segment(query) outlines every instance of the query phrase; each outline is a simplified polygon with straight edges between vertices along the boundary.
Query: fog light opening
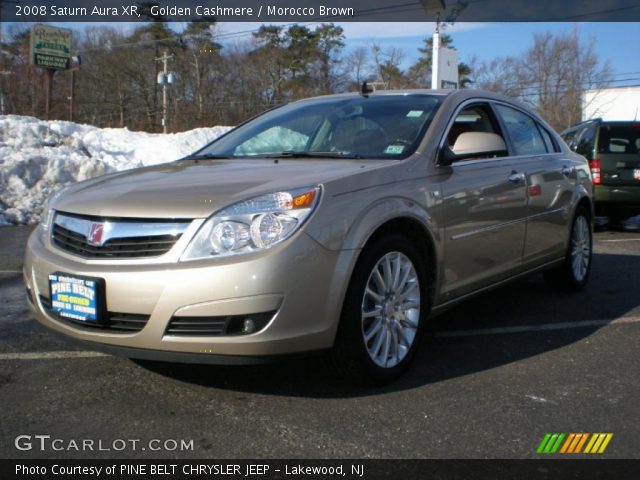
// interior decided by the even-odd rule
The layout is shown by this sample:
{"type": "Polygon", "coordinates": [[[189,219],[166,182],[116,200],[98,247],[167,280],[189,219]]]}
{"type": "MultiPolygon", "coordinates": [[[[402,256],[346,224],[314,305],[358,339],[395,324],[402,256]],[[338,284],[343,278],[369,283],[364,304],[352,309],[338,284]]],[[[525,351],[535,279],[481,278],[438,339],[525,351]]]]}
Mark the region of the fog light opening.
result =
{"type": "Polygon", "coordinates": [[[256,325],[253,319],[251,318],[246,318],[243,323],[242,332],[244,334],[250,334],[255,332],[256,330],[256,325]]]}
{"type": "Polygon", "coordinates": [[[234,316],[228,318],[228,322],[226,326],[225,333],[227,335],[248,335],[257,333],[264,329],[268,322],[276,312],[263,312],[261,313],[257,313],[234,316]]]}

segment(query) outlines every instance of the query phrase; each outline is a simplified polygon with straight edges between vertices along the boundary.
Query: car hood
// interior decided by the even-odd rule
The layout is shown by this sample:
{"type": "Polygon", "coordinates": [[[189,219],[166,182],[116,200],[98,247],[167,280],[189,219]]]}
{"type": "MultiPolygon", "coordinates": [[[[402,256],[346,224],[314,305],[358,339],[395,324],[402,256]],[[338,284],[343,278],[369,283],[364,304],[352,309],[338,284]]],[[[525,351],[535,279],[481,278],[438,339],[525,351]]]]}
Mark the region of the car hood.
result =
{"type": "Polygon", "coordinates": [[[318,160],[314,159],[252,160],[186,160],[112,174],[82,182],[68,187],[54,203],[53,208],[59,211],[78,214],[109,217],[152,218],[197,218],[206,217],[221,208],[257,195],[281,190],[315,185],[351,175],[390,162],[378,160],[318,160]]]}

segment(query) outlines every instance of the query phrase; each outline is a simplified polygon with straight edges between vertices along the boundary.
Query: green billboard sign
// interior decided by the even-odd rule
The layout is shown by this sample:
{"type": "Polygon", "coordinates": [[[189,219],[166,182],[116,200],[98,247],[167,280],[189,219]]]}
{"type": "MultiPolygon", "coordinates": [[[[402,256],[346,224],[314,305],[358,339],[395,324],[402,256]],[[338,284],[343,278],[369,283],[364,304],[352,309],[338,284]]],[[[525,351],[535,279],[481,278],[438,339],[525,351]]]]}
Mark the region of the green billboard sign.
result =
{"type": "Polygon", "coordinates": [[[32,64],[38,67],[55,70],[63,70],[70,68],[71,52],[71,45],[72,31],[68,29],[54,27],[43,25],[36,25],[31,28],[30,59],[32,64]]]}

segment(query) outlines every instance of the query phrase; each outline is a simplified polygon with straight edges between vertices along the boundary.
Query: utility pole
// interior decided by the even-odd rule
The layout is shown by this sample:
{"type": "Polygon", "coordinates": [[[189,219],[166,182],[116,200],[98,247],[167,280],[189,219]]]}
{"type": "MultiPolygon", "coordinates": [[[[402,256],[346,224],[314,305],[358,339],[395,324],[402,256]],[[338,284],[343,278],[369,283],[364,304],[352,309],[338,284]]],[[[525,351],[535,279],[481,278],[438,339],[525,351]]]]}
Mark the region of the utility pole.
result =
{"type": "Polygon", "coordinates": [[[45,113],[45,119],[48,120],[50,119],[50,115],[52,102],[53,78],[56,70],[48,68],[45,71],[46,90],[45,113]]]}
{"type": "Polygon", "coordinates": [[[75,97],[74,99],[75,89],[75,69],[70,69],[70,84],[69,107],[69,121],[73,123],[74,117],[74,105],[75,97]]]}
{"type": "MultiPolygon", "coordinates": [[[[163,84],[163,117],[162,121],[163,129],[163,133],[167,134],[168,126],[167,110],[168,108],[167,104],[168,102],[168,86],[166,80],[163,84]]],[[[162,59],[163,65],[163,71],[165,79],[168,74],[168,55],[167,50],[164,50],[162,59]]]]}
{"type": "Polygon", "coordinates": [[[81,57],[78,55],[71,57],[70,74],[70,94],[68,98],[69,102],[69,121],[74,121],[75,101],[75,75],[76,71],[80,68],[81,61],[81,57]]]}
{"type": "Polygon", "coordinates": [[[437,13],[435,33],[433,34],[432,57],[432,68],[431,85],[431,89],[436,89],[440,88],[439,83],[439,62],[440,40],[440,12],[437,13]]]}
{"type": "Polygon", "coordinates": [[[429,13],[436,12],[436,26],[435,33],[433,34],[432,57],[432,62],[431,69],[432,73],[431,80],[431,88],[436,89],[440,88],[438,75],[440,42],[440,15],[446,8],[445,0],[419,0],[425,12],[429,13]]]}
{"type": "Polygon", "coordinates": [[[162,119],[163,133],[168,133],[168,88],[171,83],[173,83],[173,74],[168,71],[168,62],[174,55],[169,55],[168,50],[165,49],[161,57],[155,59],[158,61],[162,61],[163,70],[158,74],[157,83],[162,85],[163,89],[162,94],[162,100],[163,104],[162,109],[162,119]]]}

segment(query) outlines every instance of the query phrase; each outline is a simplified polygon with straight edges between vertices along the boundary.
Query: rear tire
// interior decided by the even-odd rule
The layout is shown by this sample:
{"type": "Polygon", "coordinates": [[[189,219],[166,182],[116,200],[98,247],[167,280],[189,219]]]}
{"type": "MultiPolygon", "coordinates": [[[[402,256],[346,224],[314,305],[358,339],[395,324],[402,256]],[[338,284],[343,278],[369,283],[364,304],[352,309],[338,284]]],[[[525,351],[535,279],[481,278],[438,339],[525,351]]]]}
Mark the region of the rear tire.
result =
{"type": "Polygon", "coordinates": [[[564,263],[559,267],[544,272],[544,279],[551,288],[571,292],[576,292],[582,290],[586,285],[590,276],[592,260],[592,248],[593,244],[591,222],[590,216],[588,210],[584,207],[579,207],[575,215],[572,225],[569,243],[566,254],[564,263]]]}
{"type": "Polygon", "coordinates": [[[397,232],[373,240],[362,253],[356,265],[345,297],[338,331],[331,358],[337,370],[351,380],[361,384],[382,383],[393,381],[407,369],[414,356],[421,338],[429,308],[428,290],[427,286],[428,278],[424,257],[412,240],[397,232]]]}

